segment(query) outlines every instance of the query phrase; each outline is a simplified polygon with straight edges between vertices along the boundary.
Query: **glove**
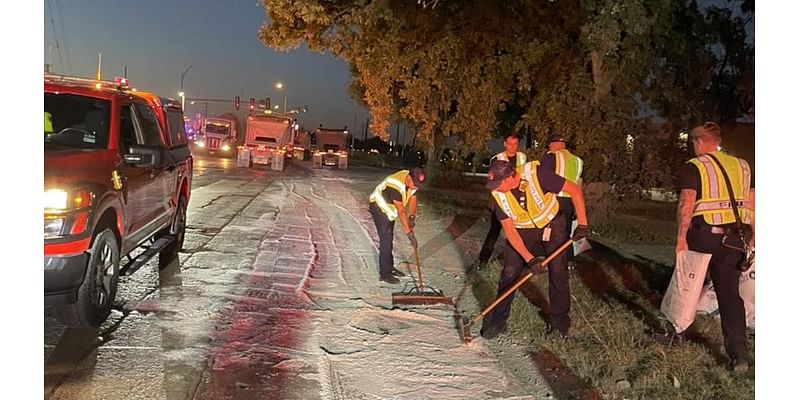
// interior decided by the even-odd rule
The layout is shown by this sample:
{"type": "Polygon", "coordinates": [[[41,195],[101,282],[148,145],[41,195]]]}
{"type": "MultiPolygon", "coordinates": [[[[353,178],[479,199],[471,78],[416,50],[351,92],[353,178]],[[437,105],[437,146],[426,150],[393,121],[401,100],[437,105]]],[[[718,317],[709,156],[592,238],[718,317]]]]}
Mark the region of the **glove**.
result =
{"type": "Polygon", "coordinates": [[[572,239],[573,241],[577,241],[584,238],[588,238],[590,234],[589,230],[587,225],[578,225],[575,230],[573,234],[572,239]]]}
{"type": "Polygon", "coordinates": [[[412,231],[407,234],[407,236],[408,238],[413,247],[418,247],[418,242],[415,236],[414,235],[413,231],[412,231]]]}
{"type": "Polygon", "coordinates": [[[544,271],[547,267],[542,267],[541,263],[546,259],[546,257],[540,256],[536,256],[526,263],[526,268],[528,269],[532,272],[535,273],[544,271]]]}
{"type": "Polygon", "coordinates": [[[415,219],[416,219],[415,215],[410,215],[409,218],[408,223],[410,228],[415,228],[415,219]]]}

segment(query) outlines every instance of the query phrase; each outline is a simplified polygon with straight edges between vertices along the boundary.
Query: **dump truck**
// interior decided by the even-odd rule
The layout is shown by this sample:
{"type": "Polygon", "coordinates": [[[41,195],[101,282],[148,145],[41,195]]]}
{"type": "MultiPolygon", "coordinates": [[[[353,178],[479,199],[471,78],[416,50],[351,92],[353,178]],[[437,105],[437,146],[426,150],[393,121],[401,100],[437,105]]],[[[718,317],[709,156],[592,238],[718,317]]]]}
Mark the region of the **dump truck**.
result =
{"type": "Polygon", "coordinates": [[[348,131],[345,129],[329,129],[320,127],[315,131],[316,149],[312,157],[314,168],[323,168],[326,166],[336,167],[340,169],[346,169],[348,164],[348,131]]]}
{"type": "Polygon", "coordinates": [[[292,118],[276,115],[257,115],[247,117],[247,132],[244,146],[239,150],[249,153],[249,165],[271,165],[272,169],[283,170],[285,165],[291,161],[295,128],[292,118]]]}

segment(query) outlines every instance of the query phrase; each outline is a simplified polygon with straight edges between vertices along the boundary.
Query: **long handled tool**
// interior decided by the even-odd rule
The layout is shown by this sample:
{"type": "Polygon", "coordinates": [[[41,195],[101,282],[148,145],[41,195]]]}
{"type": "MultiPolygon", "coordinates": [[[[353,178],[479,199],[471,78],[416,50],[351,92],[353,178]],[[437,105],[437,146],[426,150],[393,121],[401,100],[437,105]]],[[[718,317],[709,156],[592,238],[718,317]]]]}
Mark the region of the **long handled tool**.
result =
{"type": "Polygon", "coordinates": [[[501,302],[526,282],[532,275],[545,271],[544,267],[568,248],[573,242],[570,238],[540,263],[541,269],[537,271],[532,270],[521,276],[510,286],[503,292],[490,304],[481,310],[480,314],[474,317],[465,323],[462,318],[458,317],[456,319],[462,341],[466,344],[470,343],[473,339],[471,332],[472,326],[487,315],[501,302]]]}
{"type": "Polygon", "coordinates": [[[422,305],[445,304],[453,305],[453,299],[445,296],[441,291],[430,287],[426,289],[419,255],[418,246],[413,246],[416,263],[417,275],[418,279],[414,281],[414,286],[407,290],[392,294],[392,299],[393,305],[422,305]]]}

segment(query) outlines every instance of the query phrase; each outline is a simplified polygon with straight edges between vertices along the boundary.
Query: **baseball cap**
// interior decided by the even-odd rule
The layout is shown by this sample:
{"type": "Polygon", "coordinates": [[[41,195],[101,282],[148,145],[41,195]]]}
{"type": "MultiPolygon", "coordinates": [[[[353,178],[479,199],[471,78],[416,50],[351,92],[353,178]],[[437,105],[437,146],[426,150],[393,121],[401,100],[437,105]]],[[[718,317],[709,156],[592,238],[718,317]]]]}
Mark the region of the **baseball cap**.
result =
{"type": "Polygon", "coordinates": [[[549,145],[550,143],[557,142],[565,142],[565,140],[563,136],[559,134],[552,134],[547,137],[546,141],[546,145],[549,145]]]}
{"type": "Polygon", "coordinates": [[[498,160],[494,160],[490,166],[488,174],[489,179],[486,185],[487,188],[493,191],[497,189],[503,180],[509,177],[514,175],[515,170],[508,161],[498,160]]]}
{"type": "Polygon", "coordinates": [[[424,186],[426,178],[425,172],[423,168],[416,168],[411,171],[411,176],[414,184],[417,188],[421,188],[424,186]]]}

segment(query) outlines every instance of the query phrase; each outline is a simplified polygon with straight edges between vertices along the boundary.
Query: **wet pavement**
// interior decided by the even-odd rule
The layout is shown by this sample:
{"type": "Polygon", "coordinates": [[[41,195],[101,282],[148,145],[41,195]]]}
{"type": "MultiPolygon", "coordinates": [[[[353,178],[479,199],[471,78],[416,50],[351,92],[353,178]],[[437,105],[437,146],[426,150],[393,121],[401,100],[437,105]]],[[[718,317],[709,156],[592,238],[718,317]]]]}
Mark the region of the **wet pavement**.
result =
{"type": "MultiPolygon", "coordinates": [[[[392,309],[390,294],[400,288],[377,282],[377,234],[365,206],[369,191],[388,171],[365,168],[311,170],[309,163],[299,163],[282,172],[235,167],[235,160],[201,157],[196,159],[185,244],[179,261],[159,273],[155,259],[132,276],[121,278],[112,316],[98,329],[66,329],[55,320],[53,310],[45,307],[45,399],[210,399],[499,398],[530,398],[520,383],[503,372],[502,367],[486,348],[461,346],[453,327],[452,310],[432,308],[420,313],[392,309]],[[470,367],[455,369],[461,363],[470,367]]],[[[448,259],[440,263],[461,269],[460,263],[449,262],[461,252],[431,228],[423,249],[448,259]]]]}

